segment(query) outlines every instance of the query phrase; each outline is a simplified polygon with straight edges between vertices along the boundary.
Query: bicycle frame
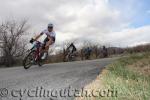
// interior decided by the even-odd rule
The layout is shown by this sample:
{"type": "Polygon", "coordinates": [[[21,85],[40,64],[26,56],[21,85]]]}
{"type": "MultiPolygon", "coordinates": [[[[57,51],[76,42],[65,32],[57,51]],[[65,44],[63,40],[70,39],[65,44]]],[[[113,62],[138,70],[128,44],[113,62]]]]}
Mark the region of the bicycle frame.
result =
{"type": "Polygon", "coordinates": [[[41,48],[43,44],[41,42],[37,41],[35,41],[33,47],[29,50],[33,51],[34,50],[35,51],[34,60],[37,61],[40,57],[40,46],[41,48]]]}

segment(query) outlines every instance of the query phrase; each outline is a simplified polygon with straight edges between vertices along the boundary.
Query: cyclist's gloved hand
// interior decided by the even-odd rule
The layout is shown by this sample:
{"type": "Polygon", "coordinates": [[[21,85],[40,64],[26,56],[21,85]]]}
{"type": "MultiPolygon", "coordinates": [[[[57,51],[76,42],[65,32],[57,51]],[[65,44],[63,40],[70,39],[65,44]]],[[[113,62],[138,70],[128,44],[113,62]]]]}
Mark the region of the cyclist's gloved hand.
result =
{"type": "Polygon", "coordinates": [[[35,40],[32,38],[31,37],[30,43],[33,43],[35,40]]]}

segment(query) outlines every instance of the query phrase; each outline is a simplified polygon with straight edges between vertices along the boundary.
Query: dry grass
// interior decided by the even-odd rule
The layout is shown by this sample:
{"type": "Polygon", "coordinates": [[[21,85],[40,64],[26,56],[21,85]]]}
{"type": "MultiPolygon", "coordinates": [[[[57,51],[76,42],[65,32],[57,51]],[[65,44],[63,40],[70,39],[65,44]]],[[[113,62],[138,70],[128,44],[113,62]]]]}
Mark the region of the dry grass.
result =
{"type": "Polygon", "coordinates": [[[142,75],[149,76],[150,78],[150,59],[146,58],[147,59],[143,59],[133,64],[128,66],[129,69],[133,70],[133,71],[138,73],[142,75]]]}

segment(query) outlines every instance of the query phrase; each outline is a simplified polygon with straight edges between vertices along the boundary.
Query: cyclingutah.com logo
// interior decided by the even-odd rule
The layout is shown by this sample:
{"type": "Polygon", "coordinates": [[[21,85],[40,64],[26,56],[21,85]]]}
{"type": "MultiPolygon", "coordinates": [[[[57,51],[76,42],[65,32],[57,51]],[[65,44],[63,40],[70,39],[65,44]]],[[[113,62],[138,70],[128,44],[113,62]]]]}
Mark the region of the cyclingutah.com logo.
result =
{"type": "Polygon", "coordinates": [[[100,90],[102,89],[94,90],[87,90],[83,88],[79,89],[72,88],[70,85],[68,88],[62,89],[46,89],[41,86],[42,87],[36,87],[32,89],[13,89],[9,90],[5,88],[1,88],[0,91],[0,97],[3,98],[15,98],[19,100],[27,100],[24,98],[29,98],[34,99],[41,98],[39,99],[46,98],[44,99],[49,98],[51,100],[59,98],[77,97],[117,97],[117,90],[113,89],[108,89],[100,90]]]}

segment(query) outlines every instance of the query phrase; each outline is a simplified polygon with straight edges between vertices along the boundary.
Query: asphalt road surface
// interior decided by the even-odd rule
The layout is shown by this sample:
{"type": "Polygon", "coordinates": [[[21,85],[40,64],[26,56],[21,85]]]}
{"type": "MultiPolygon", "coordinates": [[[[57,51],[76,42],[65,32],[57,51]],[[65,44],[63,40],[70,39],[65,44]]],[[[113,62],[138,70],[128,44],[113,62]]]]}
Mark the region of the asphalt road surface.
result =
{"type": "Polygon", "coordinates": [[[79,90],[80,91],[86,85],[93,81],[96,77],[102,70],[105,66],[109,64],[113,61],[117,59],[118,58],[107,58],[105,59],[97,60],[85,61],[79,62],[81,61],[74,62],[60,63],[43,65],[42,67],[34,66],[33,65],[30,69],[26,70],[22,67],[6,68],[5,69],[1,68],[0,71],[0,100],[73,100],[79,90]]]}

